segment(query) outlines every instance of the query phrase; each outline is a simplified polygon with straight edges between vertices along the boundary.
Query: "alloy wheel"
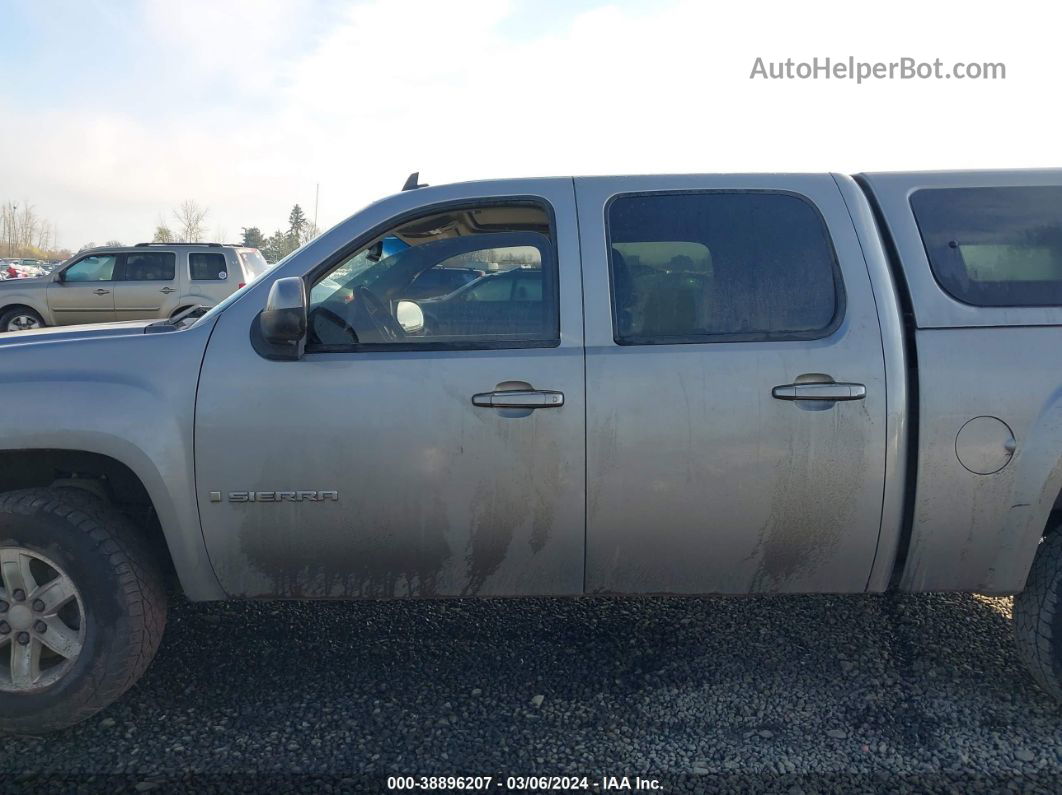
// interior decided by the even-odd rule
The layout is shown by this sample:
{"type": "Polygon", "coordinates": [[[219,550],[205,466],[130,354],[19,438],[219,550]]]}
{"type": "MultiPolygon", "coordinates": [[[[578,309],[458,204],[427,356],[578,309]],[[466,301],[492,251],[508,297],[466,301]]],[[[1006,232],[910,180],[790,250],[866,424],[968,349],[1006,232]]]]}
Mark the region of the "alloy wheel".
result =
{"type": "Polygon", "coordinates": [[[11,332],[27,330],[40,328],[42,324],[35,316],[25,314],[21,314],[9,319],[7,331],[11,332]]]}
{"type": "Polygon", "coordinates": [[[20,547],[1,547],[0,552],[0,692],[32,693],[51,686],[67,672],[79,656],[83,647],[86,623],[82,598],[72,579],[54,562],[41,553],[20,547]]]}

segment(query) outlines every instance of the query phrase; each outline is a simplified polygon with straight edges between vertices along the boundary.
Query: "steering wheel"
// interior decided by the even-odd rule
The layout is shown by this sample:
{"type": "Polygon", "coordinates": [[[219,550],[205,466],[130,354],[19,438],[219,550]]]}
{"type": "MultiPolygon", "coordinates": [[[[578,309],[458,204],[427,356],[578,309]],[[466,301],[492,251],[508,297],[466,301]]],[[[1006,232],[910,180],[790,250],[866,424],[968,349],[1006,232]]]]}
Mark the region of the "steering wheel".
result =
{"type": "Polygon", "coordinates": [[[360,287],[355,290],[357,300],[361,301],[366,314],[381,337],[387,341],[395,341],[405,338],[406,334],[397,320],[389,311],[381,299],[365,287],[360,287]]]}

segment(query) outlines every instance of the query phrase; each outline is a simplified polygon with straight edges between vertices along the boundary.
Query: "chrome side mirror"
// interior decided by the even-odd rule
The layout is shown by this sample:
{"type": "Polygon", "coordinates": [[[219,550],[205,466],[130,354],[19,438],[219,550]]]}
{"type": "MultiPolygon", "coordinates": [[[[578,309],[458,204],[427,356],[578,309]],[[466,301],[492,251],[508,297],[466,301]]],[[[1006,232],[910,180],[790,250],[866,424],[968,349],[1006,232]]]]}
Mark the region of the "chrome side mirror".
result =
{"type": "Polygon", "coordinates": [[[399,300],[395,310],[396,320],[404,331],[408,334],[416,334],[424,330],[425,320],[423,310],[416,302],[407,300],[399,300]]]}
{"type": "Polygon", "coordinates": [[[305,341],[308,323],[308,303],[304,282],[300,277],[286,277],[277,280],[272,284],[264,310],[260,313],[258,321],[259,329],[262,338],[267,344],[275,349],[276,355],[269,358],[297,359],[301,357],[305,341]]]}

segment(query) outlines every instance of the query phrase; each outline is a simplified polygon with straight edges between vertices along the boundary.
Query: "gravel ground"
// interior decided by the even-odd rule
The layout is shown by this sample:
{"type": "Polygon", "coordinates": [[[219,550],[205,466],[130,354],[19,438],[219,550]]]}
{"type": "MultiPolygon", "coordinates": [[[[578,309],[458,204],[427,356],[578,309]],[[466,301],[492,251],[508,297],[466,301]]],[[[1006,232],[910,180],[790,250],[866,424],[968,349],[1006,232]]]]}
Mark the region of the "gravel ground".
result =
{"type": "Polygon", "coordinates": [[[7,789],[214,789],[385,790],[387,775],[521,775],[636,776],[657,778],[665,791],[758,790],[793,792],[872,790],[1055,790],[1062,770],[1062,711],[1032,683],[1013,652],[1008,600],[963,595],[894,597],[793,597],[441,601],[437,602],[176,604],[160,654],[142,682],[117,704],[86,723],[48,738],[9,737],[0,742],[0,787],[7,789]]]}

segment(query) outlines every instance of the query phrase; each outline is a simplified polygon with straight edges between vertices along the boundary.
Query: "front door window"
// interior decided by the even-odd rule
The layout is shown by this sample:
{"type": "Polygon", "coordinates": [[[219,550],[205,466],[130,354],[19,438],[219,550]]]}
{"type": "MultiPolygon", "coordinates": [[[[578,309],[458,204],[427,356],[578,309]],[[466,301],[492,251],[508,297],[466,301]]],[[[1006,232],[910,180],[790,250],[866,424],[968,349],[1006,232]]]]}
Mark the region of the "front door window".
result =
{"type": "Polygon", "coordinates": [[[64,281],[72,282],[111,281],[113,274],[117,256],[108,254],[86,256],[65,270],[63,275],[64,281]]]}
{"type": "Polygon", "coordinates": [[[558,306],[556,298],[556,264],[547,215],[540,207],[519,205],[512,207],[487,207],[445,212],[406,222],[350,255],[316,278],[310,292],[310,336],[308,350],[352,348],[378,344],[466,348],[520,347],[556,343],[558,336],[558,306]],[[382,245],[398,239],[403,245],[382,245]]]}

